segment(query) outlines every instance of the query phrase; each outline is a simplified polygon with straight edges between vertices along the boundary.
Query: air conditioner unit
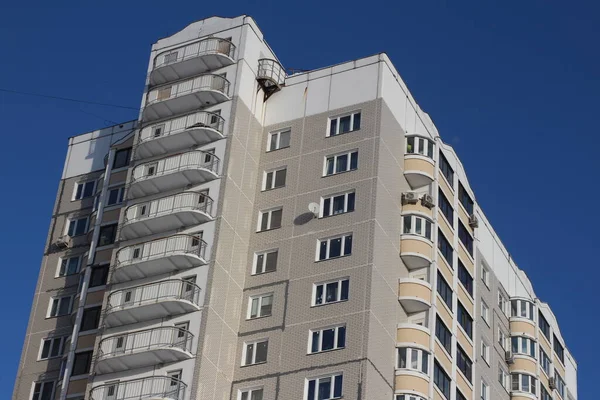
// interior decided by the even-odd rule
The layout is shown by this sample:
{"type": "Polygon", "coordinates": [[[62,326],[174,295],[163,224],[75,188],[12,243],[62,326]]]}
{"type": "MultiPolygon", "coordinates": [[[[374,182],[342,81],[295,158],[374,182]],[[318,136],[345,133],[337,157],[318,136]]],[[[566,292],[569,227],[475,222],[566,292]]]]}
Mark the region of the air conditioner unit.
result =
{"type": "Polygon", "coordinates": [[[60,249],[64,249],[69,247],[70,239],[71,238],[67,235],[65,235],[58,238],[55,243],[56,247],[60,249]]]}
{"type": "Polygon", "coordinates": [[[418,202],[419,198],[416,192],[406,192],[402,194],[402,204],[415,204],[418,202]]]}
{"type": "Polygon", "coordinates": [[[421,201],[422,205],[430,209],[434,207],[434,200],[432,196],[428,194],[424,194],[421,198],[421,201]]]}
{"type": "Polygon", "coordinates": [[[509,351],[505,351],[505,360],[507,364],[512,364],[514,363],[514,359],[512,351],[508,350],[509,351]]]}
{"type": "Polygon", "coordinates": [[[478,226],[478,218],[474,215],[476,214],[471,214],[469,218],[469,226],[473,228],[477,228],[478,226]]]}
{"type": "Polygon", "coordinates": [[[555,379],[554,377],[550,377],[549,380],[549,387],[551,390],[555,390],[556,388],[556,384],[555,379]]]}

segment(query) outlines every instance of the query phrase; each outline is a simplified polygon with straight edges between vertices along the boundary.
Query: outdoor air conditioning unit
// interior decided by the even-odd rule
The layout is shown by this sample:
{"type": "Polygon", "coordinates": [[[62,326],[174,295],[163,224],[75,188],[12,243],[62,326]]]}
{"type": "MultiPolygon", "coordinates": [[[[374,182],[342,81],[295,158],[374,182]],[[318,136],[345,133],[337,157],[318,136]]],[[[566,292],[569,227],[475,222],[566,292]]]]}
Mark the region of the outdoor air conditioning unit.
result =
{"type": "Polygon", "coordinates": [[[434,200],[432,196],[428,194],[424,194],[421,198],[421,201],[422,205],[430,209],[434,207],[434,200]]]}
{"type": "Polygon", "coordinates": [[[71,238],[67,235],[65,235],[58,238],[55,243],[56,247],[60,249],[64,249],[69,247],[70,239],[71,238]]]}
{"type": "Polygon", "coordinates": [[[549,380],[549,387],[551,390],[555,390],[556,388],[556,384],[555,379],[554,377],[550,377],[549,380]]]}
{"type": "Polygon", "coordinates": [[[416,192],[406,192],[402,194],[402,204],[415,204],[418,202],[419,198],[416,192]]]}
{"type": "Polygon", "coordinates": [[[478,226],[478,218],[474,215],[476,214],[471,214],[469,218],[469,226],[472,228],[477,228],[478,226]]]}
{"type": "Polygon", "coordinates": [[[511,350],[507,350],[509,351],[505,351],[505,360],[507,364],[512,364],[514,363],[514,359],[513,354],[511,350]]]}

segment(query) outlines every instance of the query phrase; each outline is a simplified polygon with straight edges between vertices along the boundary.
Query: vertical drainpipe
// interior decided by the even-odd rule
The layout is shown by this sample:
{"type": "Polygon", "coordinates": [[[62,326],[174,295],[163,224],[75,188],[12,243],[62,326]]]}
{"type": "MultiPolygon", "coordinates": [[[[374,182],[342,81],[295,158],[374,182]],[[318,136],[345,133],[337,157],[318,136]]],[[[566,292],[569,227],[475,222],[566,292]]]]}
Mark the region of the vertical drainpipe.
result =
{"type": "Polygon", "coordinates": [[[107,164],[105,170],[102,189],[98,206],[97,214],[90,246],[82,284],[79,302],[75,321],[71,337],[71,341],[62,383],[61,392],[59,400],[66,400],[69,382],[74,362],[75,353],[79,333],[88,290],[92,267],[95,257],[95,252],[96,248],[103,216],[104,204],[104,200],[109,184],[111,168],[114,158],[115,150],[111,149],[109,153],[107,164]]]}

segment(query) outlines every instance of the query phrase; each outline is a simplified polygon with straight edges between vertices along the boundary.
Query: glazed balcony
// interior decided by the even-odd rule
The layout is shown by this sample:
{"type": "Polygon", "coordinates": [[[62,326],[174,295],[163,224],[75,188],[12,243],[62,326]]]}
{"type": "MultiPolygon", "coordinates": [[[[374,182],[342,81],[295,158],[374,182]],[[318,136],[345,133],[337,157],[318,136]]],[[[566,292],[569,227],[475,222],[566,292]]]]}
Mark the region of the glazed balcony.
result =
{"type": "Polygon", "coordinates": [[[154,60],[154,65],[149,77],[149,84],[152,86],[163,84],[172,81],[187,78],[204,72],[221,68],[231,65],[235,62],[234,60],[236,47],[229,40],[212,37],[188,45],[160,53],[154,60]]]}
{"type": "Polygon", "coordinates": [[[206,253],[207,243],[198,236],[180,234],[119,249],[116,255],[116,264],[110,282],[117,283],[140,279],[166,273],[172,273],[207,264],[207,258],[206,253]]]}
{"type": "Polygon", "coordinates": [[[214,219],[212,212],[213,200],[205,194],[194,192],[184,192],[178,194],[161,198],[144,203],[137,204],[130,206],[126,209],[121,231],[121,240],[128,240],[198,225],[214,219]]]}
{"type": "Polygon", "coordinates": [[[140,132],[139,140],[135,150],[135,158],[139,160],[145,158],[163,155],[211,143],[224,138],[224,119],[217,113],[202,111],[198,112],[156,124],[144,127],[140,132]]]}
{"type": "Polygon", "coordinates": [[[104,323],[105,327],[114,327],[178,315],[198,311],[200,307],[200,295],[201,289],[195,283],[179,279],[171,279],[154,283],[113,291],[108,296],[104,323]]]}
{"type": "Polygon", "coordinates": [[[103,374],[116,372],[185,360],[193,357],[192,348],[193,334],[187,330],[172,326],[155,328],[107,337],[100,341],[95,368],[96,374],[103,374]]]}
{"type": "Polygon", "coordinates": [[[220,75],[210,74],[204,74],[196,77],[164,86],[160,86],[148,92],[145,106],[142,115],[143,122],[172,117],[178,114],[187,113],[201,108],[218,104],[230,100],[229,90],[231,85],[226,78],[220,75]]]}
{"type": "Polygon", "coordinates": [[[197,150],[195,150],[168,157],[138,165],[133,168],[131,179],[127,191],[127,195],[129,199],[133,199],[166,192],[175,189],[202,184],[213,180],[219,178],[219,170],[220,160],[214,154],[197,150]]]}
{"type": "Polygon", "coordinates": [[[431,306],[431,299],[432,291],[431,284],[423,280],[411,278],[404,278],[399,279],[398,294],[398,299],[401,304],[407,313],[414,313],[428,310],[431,306]]]}
{"type": "Polygon", "coordinates": [[[109,383],[92,388],[90,392],[90,400],[140,400],[144,399],[161,400],[184,400],[187,387],[185,383],[177,379],[166,376],[152,376],[145,378],[109,383]]]}

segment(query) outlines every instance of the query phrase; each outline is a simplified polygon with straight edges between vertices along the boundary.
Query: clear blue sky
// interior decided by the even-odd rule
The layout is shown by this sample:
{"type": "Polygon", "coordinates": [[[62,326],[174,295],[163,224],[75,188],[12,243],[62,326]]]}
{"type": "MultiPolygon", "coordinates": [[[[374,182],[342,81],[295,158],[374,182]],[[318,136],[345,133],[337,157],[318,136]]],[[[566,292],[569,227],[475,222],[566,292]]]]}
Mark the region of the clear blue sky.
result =
{"type": "MultiPolygon", "coordinates": [[[[596,398],[599,369],[596,348],[598,322],[592,319],[600,277],[597,254],[599,214],[590,204],[599,194],[598,117],[600,102],[600,2],[592,1],[529,0],[525,1],[438,0],[269,2],[265,1],[81,1],[36,1],[3,3],[0,15],[0,88],[48,94],[137,107],[140,103],[150,46],[156,39],[172,34],[195,20],[215,15],[234,16],[244,13],[253,16],[285,66],[307,70],[386,51],[419,103],[432,117],[445,141],[454,145],[465,166],[479,202],[519,266],[530,276],[538,296],[552,305],[570,349],[579,364],[579,398],[596,398]]],[[[67,137],[137,117],[136,111],[68,103],[0,92],[0,115],[3,150],[0,159],[1,208],[4,279],[1,292],[4,328],[0,330],[3,353],[0,365],[0,399],[10,398],[65,152],[67,137]]]]}

